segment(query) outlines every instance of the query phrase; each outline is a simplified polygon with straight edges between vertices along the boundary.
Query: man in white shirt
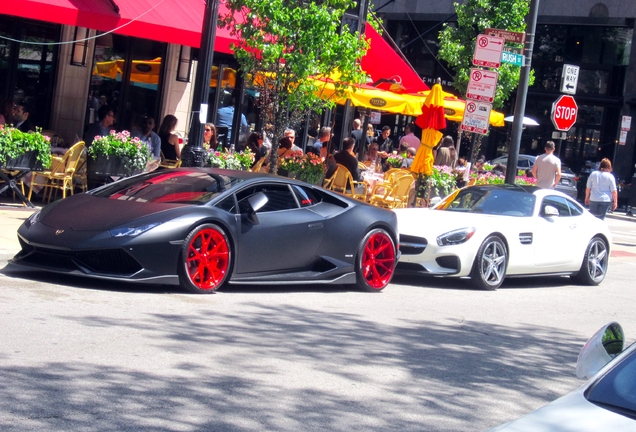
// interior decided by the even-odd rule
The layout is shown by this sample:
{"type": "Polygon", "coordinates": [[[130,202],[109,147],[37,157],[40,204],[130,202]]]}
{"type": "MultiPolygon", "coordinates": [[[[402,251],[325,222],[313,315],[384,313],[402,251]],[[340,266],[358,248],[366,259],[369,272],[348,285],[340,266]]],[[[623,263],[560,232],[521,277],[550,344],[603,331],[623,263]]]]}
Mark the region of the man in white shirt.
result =
{"type": "Polygon", "coordinates": [[[559,158],[553,154],[555,147],[555,143],[552,141],[547,141],[545,145],[545,153],[537,157],[534,165],[532,169],[532,175],[537,179],[536,186],[549,189],[554,189],[559,182],[561,177],[561,162],[559,158]]]}

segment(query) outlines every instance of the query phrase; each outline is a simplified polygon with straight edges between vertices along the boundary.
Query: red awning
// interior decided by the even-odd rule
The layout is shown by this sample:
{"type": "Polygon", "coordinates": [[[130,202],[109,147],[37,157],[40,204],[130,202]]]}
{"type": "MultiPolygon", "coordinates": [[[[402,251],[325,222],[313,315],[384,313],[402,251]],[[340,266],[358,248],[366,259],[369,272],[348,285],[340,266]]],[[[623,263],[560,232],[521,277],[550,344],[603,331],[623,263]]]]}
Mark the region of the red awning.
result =
{"type": "Polygon", "coordinates": [[[370,46],[361,63],[362,68],[371,78],[374,83],[382,79],[394,79],[402,84],[405,93],[416,93],[422,91],[429,90],[429,87],[425,84],[417,73],[375,30],[368,22],[365,29],[365,33],[370,42],[370,46]]]}
{"type": "MultiPolygon", "coordinates": [[[[205,4],[203,0],[123,0],[44,0],[1,0],[0,5],[0,14],[20,17],[106,31],[114,30],[118,34],[195,47],[199,47],[205,4]],[[114,3],[119,9],[119,13],[115,12],[114,3]]],[[[234,40],[225,29],[217,28],[214,50],[218,52],[232,53],[229,46],[234,40]]],[[[219,12],[226,13],[225,5],[220,3],[219,12]]]]}

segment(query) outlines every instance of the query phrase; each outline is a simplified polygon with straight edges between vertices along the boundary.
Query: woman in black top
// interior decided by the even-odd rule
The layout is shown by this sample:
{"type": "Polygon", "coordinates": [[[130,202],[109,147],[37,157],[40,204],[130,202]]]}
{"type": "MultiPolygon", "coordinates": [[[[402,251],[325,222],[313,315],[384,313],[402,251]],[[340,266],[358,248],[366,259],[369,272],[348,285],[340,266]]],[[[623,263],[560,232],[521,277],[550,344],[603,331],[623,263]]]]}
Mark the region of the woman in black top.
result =
{"type": "Polygon", "coordinates": [[[177,135],[173,133],[177,124],[177,118],[173,115],[168,114],[164,118],[158,132],[158,134],[161,139],[161,150],[165,159],[170,160],[176,160],[180,159],[180,152],[179,139],[177,135]]]}

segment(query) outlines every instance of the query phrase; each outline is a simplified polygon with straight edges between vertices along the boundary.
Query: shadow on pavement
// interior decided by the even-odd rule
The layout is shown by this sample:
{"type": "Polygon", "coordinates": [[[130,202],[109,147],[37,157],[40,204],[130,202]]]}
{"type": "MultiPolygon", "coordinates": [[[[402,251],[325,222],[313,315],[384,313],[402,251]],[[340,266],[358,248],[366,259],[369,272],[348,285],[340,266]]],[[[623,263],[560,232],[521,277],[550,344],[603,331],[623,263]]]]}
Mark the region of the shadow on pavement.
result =
{"type": "Polygon", "coordinates": [[[456,324],[405,320],[391,326],[366,319],[355,313],[326,313],[287,304],[275,306],[249,302],[249,315],[198,309],[188,314],[148,313],[140,319],[75,314],[61,317],[76,326],[92,328],[94,344],[117,344],[105,336],[114,332],[124,339],[129,331],[161,354],[162,373],[153,368],[154,361],[146,358],[133,365],[114,365],[92,355],[88,345],[84,357],[63,362],[44,362],[35,365],[3,367],[0,371],[0,422],[5,430],[136,430],[171,431],[182,430],[239,431],[247,430],[412,431],[480,430],[488,426],[485,411],[506,402],[495,397],[515,391],[529,398],[553,399],[559,395],[536,383],[571,384],[573,364],[583,341],[565,330],[529,325],[512,327],[466,321],[456,324]],[[483,400],[474,395],[486,389],[493,399],[483,400]],[[220,352],[213,347],[231,348],[220,352]]]}

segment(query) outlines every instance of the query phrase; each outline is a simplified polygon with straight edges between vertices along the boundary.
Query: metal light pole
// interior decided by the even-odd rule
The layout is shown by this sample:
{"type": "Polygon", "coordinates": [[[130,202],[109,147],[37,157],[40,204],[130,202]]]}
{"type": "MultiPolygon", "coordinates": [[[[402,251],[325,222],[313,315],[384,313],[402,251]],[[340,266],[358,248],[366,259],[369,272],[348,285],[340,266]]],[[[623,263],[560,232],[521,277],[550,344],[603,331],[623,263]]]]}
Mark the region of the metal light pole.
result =
{"type": "Polygon", "coordinates": [[[201,167],[205,165],[206,150],[202,147],[203,137],[203,124],[205,124],[207,115],[210,80],[212,70],[214,46],[218,16],[218,10],[219,0],[207,0],[204,15],[200,47],[195,80],[191,110],[191,123],[188,135],[188,142],[181,151],[182,165],[188,167],[201,167]]]}
{"type": "Polygon", "coordinates": [[[526,33],[525,50],[524,55],[525,59],[525,63],[520,72],[520,79],[515,103],[514,116],[511,140],[506,171],[505,182],[509,184],[514,184],[517,172],[517,164],[520,146],[521,136],[523,129],[523,119],[525,115],[525,110],[528,88],[529,76],[531,68],[531,62],[535,36],[539,4],[539,0],[531,0],[529,13],[528,30],[526,33]]]}

